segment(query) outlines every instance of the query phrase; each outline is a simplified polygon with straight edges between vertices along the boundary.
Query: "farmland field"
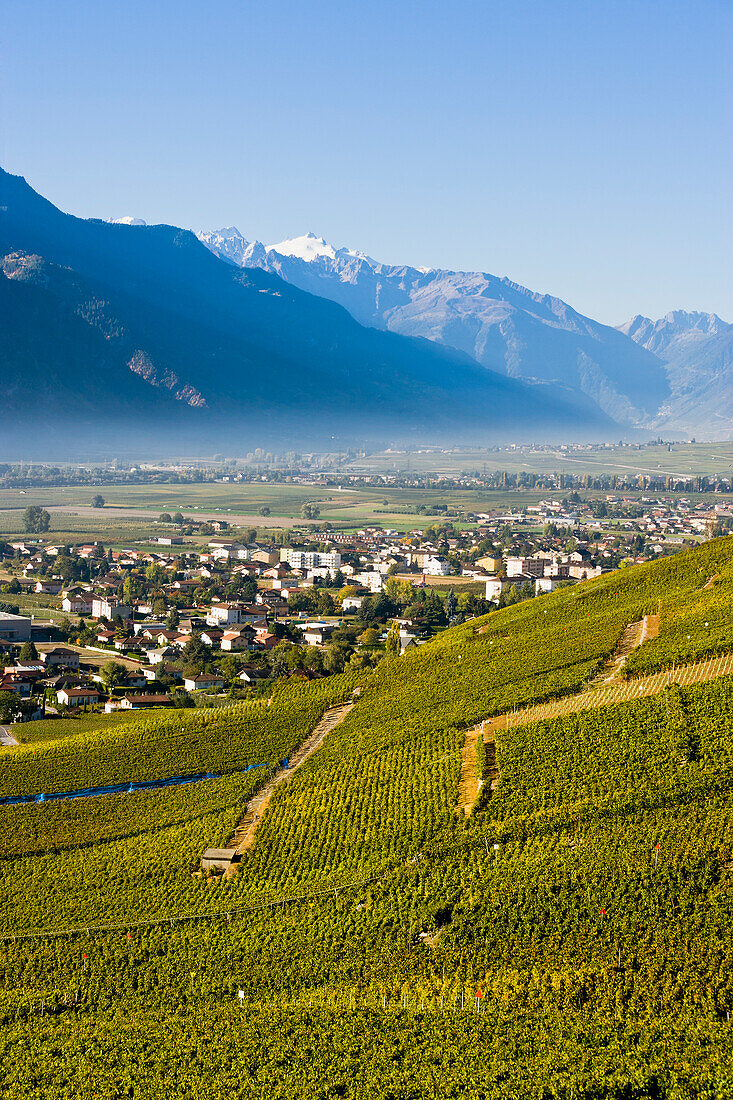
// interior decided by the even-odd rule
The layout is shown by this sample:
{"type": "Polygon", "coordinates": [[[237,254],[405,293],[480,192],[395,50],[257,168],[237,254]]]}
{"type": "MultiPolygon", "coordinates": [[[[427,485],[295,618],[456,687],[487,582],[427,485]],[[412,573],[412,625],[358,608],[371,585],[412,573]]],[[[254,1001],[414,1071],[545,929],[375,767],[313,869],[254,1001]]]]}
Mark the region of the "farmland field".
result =
{"type": "MultiPolygon", "coordinates": [[[[439,502],[456,511],[500,512],[526,508],[544,499],[558,496],[559,490],[411,489],[379,488],[359,489],[255,483],[209,483],[190,485],[128,485],[100,486],[106,501],[105,509],[93,509],[90,502],[95,490],[88,486],[29,489],[22,495],[15,489],[0,489],[0,536],[22,534],[22,511],[31,503],[50,509],[53,538],[77,542],[87,538],[98,538],[107,544],[124,546],[165,531],[157,522],[160,513],[181,511],[185,516],[200,520],[219,518],[240,526],[274,529],[303,524],[299,511],[305,502],[318,502],[321,521],[331,522],[336,528],[353,529],[372,524],[399,531],[423,528],[439,517],[431,513],[431,506],[439,502]],[[260,507],[269,507],[270,516],[259,516],[260,507]],[[418,505],[426,507],[426,515],[416,512],[418,505]]],[[[694,501],[701,503],[729,499],[728,494],[695,494],[694,501]]],[[[606,495],[599,491],[586,491],[589,497],[606,495]]],[[[645,493],[624,492],[624,496],[641,497],[645,493]]]]}
{"type": "Polygon", "coordinates": [[[570,453],[557,448],[540,451],[531,451],[517,447],[497,450],[429,450],[414,452],[388,451],[353,460],[346,468],[359,473],[385,473],[389,471],[407,471],[449,475],[471,470],[491,472],[498,469],[514,473],[524,471],[543,473],[601,474],[698,475],[722,474],[729,477],[733,458],[733,441],[713,443],[678,443],[650,446],[637,450],[627,447],[599,447],[570,453]]]}

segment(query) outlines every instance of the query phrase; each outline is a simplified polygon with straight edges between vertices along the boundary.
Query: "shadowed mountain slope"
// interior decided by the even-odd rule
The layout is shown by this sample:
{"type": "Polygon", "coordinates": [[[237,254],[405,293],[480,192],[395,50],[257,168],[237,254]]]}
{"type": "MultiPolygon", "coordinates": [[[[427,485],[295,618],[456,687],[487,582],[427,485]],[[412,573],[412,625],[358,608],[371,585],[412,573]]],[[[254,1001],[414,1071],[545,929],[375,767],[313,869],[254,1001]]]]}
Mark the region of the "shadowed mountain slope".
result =
{"type": "Polygon", "coordinates": [[[463,353],[361,326],[339,305],[304,292],[266,271],[238,269],[214,255],[192,233],[168,225],[142,226],[79,219],[63,213],[33,191],[22,178],[0,173],[0,231],[2,327],[3,435],[6,449],[28,440],[29,414],[62,437],[125,431],[129,440],[140,438],[191,453],[211,446],[246,450],[263,442],[320,444],[328,440],[451,438],[587,438],[619,431],[589,400],[555,385],[532,386],[486,370],[463,353]]]}

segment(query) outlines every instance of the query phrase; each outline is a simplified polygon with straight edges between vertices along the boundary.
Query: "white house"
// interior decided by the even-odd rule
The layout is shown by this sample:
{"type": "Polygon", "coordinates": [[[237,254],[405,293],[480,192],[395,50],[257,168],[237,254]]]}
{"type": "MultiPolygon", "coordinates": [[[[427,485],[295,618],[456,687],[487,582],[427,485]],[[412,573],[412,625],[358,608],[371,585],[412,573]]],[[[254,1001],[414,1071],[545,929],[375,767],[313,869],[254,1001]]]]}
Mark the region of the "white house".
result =
{"type": "Polygon", "coordinates": [[[96,689],[85,687],[77,688],[65,688],[57,691],[56,695],[58,704],[72,708],[87,705],[94,705],[98,703],[100,698],[100,694],[96,689]]]}
{"type": "Polygon", "coordinates": [[[447,560],[434,556],[425,558],[422,565],[422,572],[427,575],[440,576],[446,576],[451,574],[451,566],[447,560]]]}
{"type": "Polygon", "coordinates": [[[546,576],[536,578],[535,583],[535,589],[537,594],[548,593],[554,591],[559,585],[563,584],[567,585],[570,581],[566,578],[562,578],[559,576],[546,576]]]}
{"type": "Polygon", "coordinates": [[[281,552],[283,560],[287,562],[291,567],[300,569],[319,568],[324,568],[330,571],[337,570],[341,565],[341,554],[336,551],[327,552],[305,551],[286,549],[281,552]]]}
{"type": "Polygon", "coordinates": [[[115,597],[104,597],[94,596],[92,603],[92,615],[96,618],[105,618],[109,620],[113,619],[118,616],[122,619],[126,619],[131,618],[131,610],[129,605],[119,602],[115,597]]]}
{"type": "Polygon", "coordinates": [[[65,647],[59,646],[39,654],[39,658],[47,668],[62,667],[70,668],[75,670],[79,670],[79,654],[75,650],[65,647]]]}
{"type": "Polygon", "coordinates": [[[201,673],[192,678],[184,678],[184,687],[189,691],[200,690],[204,690],[208,691],[217,690],[223,686],[224,682],[223,678],[217,675],[201,673]]]}
{"type": "Polygon", "coordinates": [[[536,578],[522,574],[522,575],[504,578],[490,577],[486,579],[485,598],[490,601],[494,602],[498,602],[500,596],[503,591],[512,586],[520,586],[527,582],[533,583],[536,578]]]}
{"type": "Polygon", "coordinates": [[[250,623],[261,617],[261,612],[246,605],[239,603],[222,602],[211,605],[206,621],[208,626],[220,627],[250,623]]]}
{"type": "Polygon", "coordinates": [[[91,594],[70,594],[62,599],[62,609],[66,612],[83,616],[92,614],[93,606],[93,599],[91,594]]]}

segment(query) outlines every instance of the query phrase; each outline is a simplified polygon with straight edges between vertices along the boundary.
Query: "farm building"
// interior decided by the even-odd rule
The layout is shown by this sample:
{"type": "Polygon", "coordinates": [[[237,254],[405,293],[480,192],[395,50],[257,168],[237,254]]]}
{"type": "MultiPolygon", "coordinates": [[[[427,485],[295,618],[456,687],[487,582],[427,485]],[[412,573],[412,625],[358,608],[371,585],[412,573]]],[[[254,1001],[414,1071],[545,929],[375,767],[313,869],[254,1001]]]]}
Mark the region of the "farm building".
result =
{"type": "Polygon", "coordinates": [[[201,864],[202,871],[216,871],[225,872],[231,869],[233,865],[239,861],[240,857],[236,849],[222,849],[210,848],[205,851],[202,857],[201,864]]]}

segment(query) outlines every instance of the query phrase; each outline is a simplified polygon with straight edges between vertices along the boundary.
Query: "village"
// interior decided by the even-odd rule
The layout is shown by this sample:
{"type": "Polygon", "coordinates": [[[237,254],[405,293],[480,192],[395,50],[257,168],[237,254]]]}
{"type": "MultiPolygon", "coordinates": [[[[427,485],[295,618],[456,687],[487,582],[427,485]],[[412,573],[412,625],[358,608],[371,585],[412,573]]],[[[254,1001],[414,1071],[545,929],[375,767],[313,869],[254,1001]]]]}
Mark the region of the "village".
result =
{"type": "Polygon", "coordinates": [[[285,533],[233,527],[225,520],[205,523],[180,516],[161,515],[162,531],[142,544],[114,548],[96,540],[75,545],[56,545],[50,535],[0,540],[0,723],[50,715],[75,715],[91,709],[108,713],[157,707],[214,705],[271,692],[277,680],[294,676],[312,680],[351,668],[373,667],[387,655],[396,657],[457,622],[695,544],[733,527],[733,507],[726,501],[713,505],[685,498],[608,495],[584,501],[575,491],[563,499],[547,499],[513,512],[456,516],[438,503],[421,526],[405,533],[370,525],[351,532],[309,522],[285,533]],[[32,610],[41,599],[46,605],[45,618],[32,610]]]}

